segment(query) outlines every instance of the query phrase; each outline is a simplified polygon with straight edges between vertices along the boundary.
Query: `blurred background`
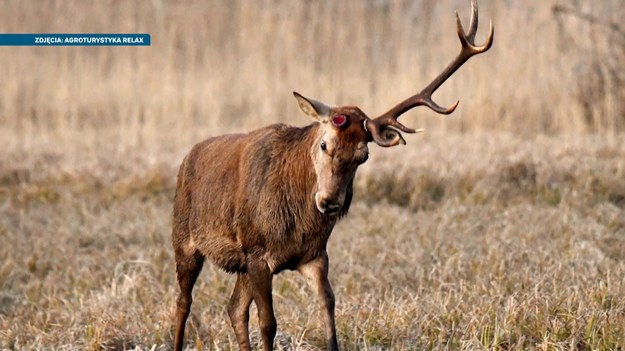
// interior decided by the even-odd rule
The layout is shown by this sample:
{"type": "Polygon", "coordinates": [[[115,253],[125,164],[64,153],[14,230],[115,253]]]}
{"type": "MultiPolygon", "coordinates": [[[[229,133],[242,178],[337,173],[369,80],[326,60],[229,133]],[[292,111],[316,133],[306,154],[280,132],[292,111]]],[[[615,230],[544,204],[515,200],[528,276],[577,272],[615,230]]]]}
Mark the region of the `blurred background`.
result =
{"type": "MultiPolygon", "coordinates": [[[[122,130],[124,137],[138,140],[163,131],[169,134],[199,130],[204,135],[226,130],[244,130],[278,121],[301,125],[308,123],[297,110],[291,94],[292,90],[334,105],[356,104],[373,117],[426,85],[458,52],[454,13],[457,9],[468,26],[469,1],[449,0],[390,1],[376,0],[354,1],[171,1],[155,0],[151,1],[99,1],[95,3],[72,1],[25,2],[4,0],[0,23],[1,32],[90,32],[151,33],[153,46],[121,48],[99,47],[34,47],[4,48],[0,52],[3,74],[0,96],[0,122],[13,133],[43,134],[98,128],[122,130]]],[[[482,24],[478,38],[484,38],[490,19],[496,26],[495,45],[489,53],[471,61],[440,89],[436,97],[442,105],[461,99],[460,109],[450,119],[437,116],[428,111],[414,111],[404,118],[412,126],[456,131],[493,130],[528,133],[612,133],[625,128],[625,27],[619,21],[625,11],[620,0],[589,1],[567,0],[528,2],[480,0],[482,24]]]]}

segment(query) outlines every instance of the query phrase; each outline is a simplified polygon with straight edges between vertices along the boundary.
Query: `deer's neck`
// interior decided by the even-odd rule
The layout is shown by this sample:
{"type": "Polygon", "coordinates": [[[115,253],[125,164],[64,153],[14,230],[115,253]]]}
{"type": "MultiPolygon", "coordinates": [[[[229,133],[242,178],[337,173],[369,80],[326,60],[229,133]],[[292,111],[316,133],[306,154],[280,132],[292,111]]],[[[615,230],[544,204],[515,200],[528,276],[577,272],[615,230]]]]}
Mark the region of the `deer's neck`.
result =
{"type": "Polygon", "coordinates": [[[290,134],[285,136],[279,157],[283,167],[279,167],[282,171],[281,177],[283,185],[287,187],[288,193],[295,197],[298,204],[304,204],[308,207],[314,208],[313,197],[317,187],[317,180],[311,155],[312,147],[318,138],[319,126],[317,123],[301,128],[290,128],[284,132],[290,134]]]}

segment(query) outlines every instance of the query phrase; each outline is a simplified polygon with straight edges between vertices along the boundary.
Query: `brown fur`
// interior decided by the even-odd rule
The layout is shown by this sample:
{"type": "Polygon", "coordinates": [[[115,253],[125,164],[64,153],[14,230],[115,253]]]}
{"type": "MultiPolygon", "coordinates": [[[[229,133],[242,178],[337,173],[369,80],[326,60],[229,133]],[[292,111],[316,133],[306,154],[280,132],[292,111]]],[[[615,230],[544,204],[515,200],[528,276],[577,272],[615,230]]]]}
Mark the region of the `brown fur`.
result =
{"type": "MultiPolygon", "coordinates": [[[[295,269],[300,262],[315,256],[319,250],[325,250],[325,244],[337,219],[335,216],[323,216],[312,203],[315,180],[309,153],[318,123],[301,129],[276,124],[247,134],[229,135],[212,138],[196,145],[181,164],[174,208],[174,248],[181,250],[196,250],[226,271],[232,273],[246,273],[246,253],[261,256],[270,253],[274,274],[286,268],[295,269]],[[294,143],[301,138],[303,142],[294,143]]],[[[350,207],[348,203],[343,210],[344,215],[350,207]]]]}
{"type": "Polygon", "coordinates": [[[205,258],[224,270],[239,275],[229,307],[229,313],[242,350],[249,350],[247,327],[249,305],[253,299],[258,305],[265,350],[272,350],[275,321],[271,307],[271,275],[286,269],[299,270],[312,280],[327,312],[325,316],[329,350],[338,350],[334,325],[334,297],[327,278],[328,263],[326,249],[327,241],[336,222],[348,212],[352,197],[353,178],[359,163],[354,160],[356,147],[366,145],[369,138],[362,125],[366,117],[357,107],[335,108],[332,113],[348,115],[348,123],[338,128],[324,121],[300,128],[277,124],[245,134],[236,134],[213,137],[195,145],[183,161],[179,171],[174,207],[172,237],[181,292],[178,301],[178,321],[175,348],[181,349],[185,323],[191,304],[191,290],[205,258]],[[315,205],[315,194],[319,189],[314,162],[316,152],[331,159],[332,170],[339,182],[327,193],[338,194],[344,188],[344,200],[340,210],[333,214],[323,214],[315,205]],[[335,136],[326,155],[317,149],[325,130],[329,138],[335,136]],[[262,275],[269,275],[267,279],[255,284],[253,280],[262,275]],[[264,313],[258,303],[268,306],[264,313]],[[268,280],[269,288],[259,288],[268,280]],[[265,296],[255,296],[260,290],[265,296]]]}

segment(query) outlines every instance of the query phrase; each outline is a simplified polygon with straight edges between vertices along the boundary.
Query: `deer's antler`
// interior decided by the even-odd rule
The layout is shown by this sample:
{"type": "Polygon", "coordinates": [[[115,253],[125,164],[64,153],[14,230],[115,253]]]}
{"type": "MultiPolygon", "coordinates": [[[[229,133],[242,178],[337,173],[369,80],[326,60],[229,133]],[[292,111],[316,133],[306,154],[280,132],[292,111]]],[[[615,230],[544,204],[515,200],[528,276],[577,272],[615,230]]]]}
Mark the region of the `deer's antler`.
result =
{"type": "Polygon", "coordinates": [[[419,106],[426,106],[438,113],[447,115],[452,113],[458,105],[459,100],[447,108],[442,107],[432,100],[432,94],[467,61],[473,56],[479,54],[486,52],[493,45],[494,28],[491,20],[489,34],[485,43],[481,46],[475,45],[475,38],[478,26],[478,13],[477,0],[472,0],[472,14],[468,32],[466,34],[458,14],[456,11],[457,25],[457,31],[462,47],[460,52],[454,61],[453,61],[427,86],[422,91],[415,95],[408,98],[395,106],[385,113],[376,118],[365,121],[365,127],[370,132],[373,139],[378,145],[385,147],[395,146],[400,143],[406,144],[399,131],[410,133],[415,133],[423,131],[422,129],[417,130],[409,128],[398,122],[398,118],[404,113],[413,108],[419,106]]]}

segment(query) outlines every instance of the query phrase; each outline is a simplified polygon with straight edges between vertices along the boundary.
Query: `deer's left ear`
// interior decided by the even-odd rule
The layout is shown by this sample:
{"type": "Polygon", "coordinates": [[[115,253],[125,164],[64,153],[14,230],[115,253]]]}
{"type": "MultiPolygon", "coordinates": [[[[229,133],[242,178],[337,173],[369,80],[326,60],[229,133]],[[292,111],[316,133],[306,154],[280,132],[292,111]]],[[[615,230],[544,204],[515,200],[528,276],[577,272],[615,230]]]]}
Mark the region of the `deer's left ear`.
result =
{"type": "Polygon", "coordinates": [[[312,99],[307,98],[296,92],[293,92],[294,97],[296,98],[300,108],[304,113],[321,122],[328,122],[331,108],[323,103],[312,99]]]}

